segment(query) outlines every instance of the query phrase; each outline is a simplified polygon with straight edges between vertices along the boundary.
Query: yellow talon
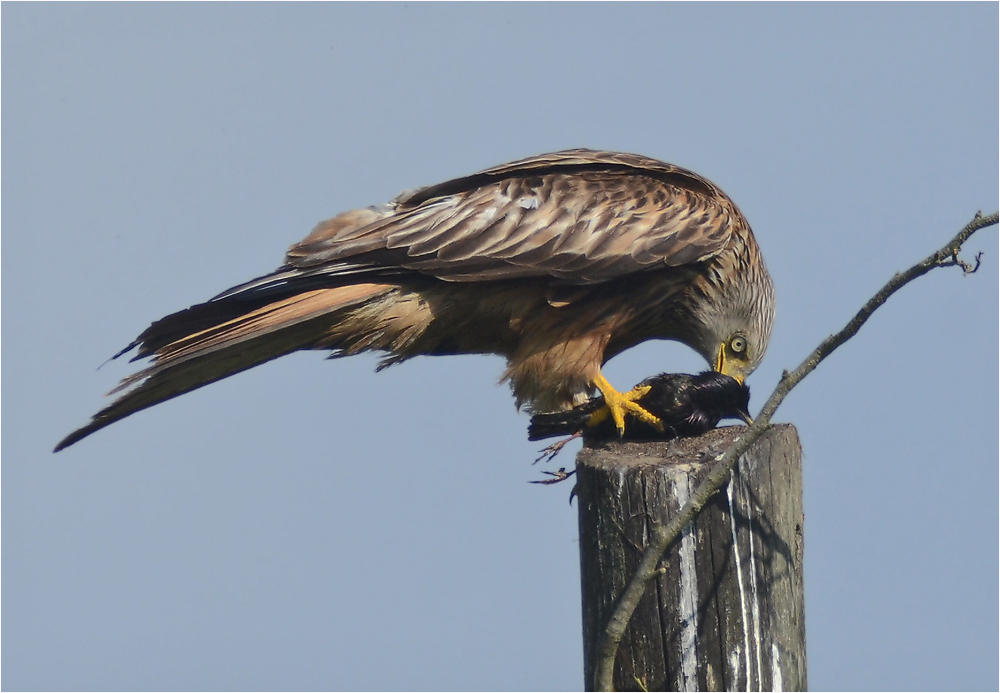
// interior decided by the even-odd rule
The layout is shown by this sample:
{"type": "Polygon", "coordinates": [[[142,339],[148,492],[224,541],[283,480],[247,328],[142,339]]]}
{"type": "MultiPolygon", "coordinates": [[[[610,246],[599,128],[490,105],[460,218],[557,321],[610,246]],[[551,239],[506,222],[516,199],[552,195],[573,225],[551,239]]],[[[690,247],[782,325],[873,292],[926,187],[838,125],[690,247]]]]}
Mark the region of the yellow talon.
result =
{"type": "Polygon", "coordinates": [[[620,435],[624,434],[626,412],[643,422],[662,430],[662,424],[659,419],[635,402],[650,391],[650,386],[638,386],[625,393],[619,392],[599,373],[594,383],[601,392],[605,401],[605,406],[593,414],[586,424],[591,427],[606,419],[609,414],[614,421],[620,435]]]}
{"type": "MultiPolygon", "coordinates": [[[[586,426],[591,427],[597,426],[613,414],[606,404],[596,411],[587,419],[586,426]]],[[[637,386],[625,394],[616,393],[632,402],[642,398],[652,389],[651,386],[637,386]]],[[[654,425],[662,429],[660,422],[653,417],[655,421],[654,425]]],[[[646,414],[648,413],[638,405],[633,405],[646,414]]]]}

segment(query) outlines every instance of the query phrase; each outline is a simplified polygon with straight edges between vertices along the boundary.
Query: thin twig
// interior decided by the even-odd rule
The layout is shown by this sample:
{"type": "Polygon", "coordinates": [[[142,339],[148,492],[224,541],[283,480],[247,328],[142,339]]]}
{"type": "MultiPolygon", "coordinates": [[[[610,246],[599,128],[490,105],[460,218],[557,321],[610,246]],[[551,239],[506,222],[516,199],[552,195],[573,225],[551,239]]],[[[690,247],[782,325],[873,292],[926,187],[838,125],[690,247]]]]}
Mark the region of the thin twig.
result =
{"type": "Polygon", "coordinates": [[[790,390],[796,385],[833,351],[856,334],[876,309],[904,285],[937,267],[958,266],[968,275],[979,268],[981,253],[970,263],[959,258],[959,253],[965,241],[978,230],[998,223],[998,213],[984,217],[977,213],[973,220],[946,245],[906,271],[895,275],[881,290],[873,296],[841,331],[827,338],[792,372],[785,371],[778,384],[753,424],[723,453],[717,456],[711,470],[679,513],[666,524],[654,527],[650,534],[649,543],[635,574],[620,597],[597,645],[594,677],[595,689],[599,691],[613,691],[614,660],[625,629],[649,582],[658,575],[658,566],[663,555],[688,523],[697,515],[708,501],[723,485],[739,458],[765,431],[773,414],[790,390]]]}

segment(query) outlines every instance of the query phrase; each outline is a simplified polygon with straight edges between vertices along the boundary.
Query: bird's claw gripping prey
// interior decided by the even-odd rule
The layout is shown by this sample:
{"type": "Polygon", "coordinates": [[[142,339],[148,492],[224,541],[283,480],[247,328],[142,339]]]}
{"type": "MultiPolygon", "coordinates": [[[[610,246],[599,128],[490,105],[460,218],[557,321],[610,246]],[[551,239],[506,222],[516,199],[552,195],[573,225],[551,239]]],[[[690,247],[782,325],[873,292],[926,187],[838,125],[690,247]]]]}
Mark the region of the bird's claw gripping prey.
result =
{"type": "Polygon", "coordinates": [[[748,410],[750,395],[748,385],[717,371],[707,371],[696,375],[664,373],[644,380],[626,395],[639,394],[635,403],[656,417],[655,426],[632,415],[624,435],[614,421],[602,395],[566,411],[533,415],[528,432],[530,441],[562,435],[571,436],[546,448],[539,459],[554,457],[566,443],[581,436],[587,441],[628,440],[668,440],[674,438],[700,435],[713,428],[724,418],[738,418],[749,424],[753,421],[748,410]]]}
{"type": "Polygon", "coordinates": [[[663,430],[662,422],[636,402],[649,392],[650,386],[640,385],[625,393],[618,392],[601,374],[595,382],[604,397],[604,407],[591,416],[588,425],[593,426],[608,416],[612,418],[620,436],[624,435],[626,413],[630,414],[638,420],[650,425],[659,430],[663,430]]]}

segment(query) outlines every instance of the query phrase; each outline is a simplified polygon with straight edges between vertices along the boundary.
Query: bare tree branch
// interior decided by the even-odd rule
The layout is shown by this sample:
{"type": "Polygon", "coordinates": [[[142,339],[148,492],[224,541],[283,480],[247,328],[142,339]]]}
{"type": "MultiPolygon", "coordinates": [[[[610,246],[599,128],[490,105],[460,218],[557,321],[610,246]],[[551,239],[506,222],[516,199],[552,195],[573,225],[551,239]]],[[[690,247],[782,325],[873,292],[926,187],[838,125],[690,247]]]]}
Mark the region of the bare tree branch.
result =
{"type": "Polygon", "coordinates": [[[648,544],[636,573],[619,599],[597,646],[594,688],[599,691],[613,691],[614,661],[622,636],[649,582],[659,574],[658,566],[663,555],[680,534],[682,529],[693,519],[730,476],[739,457],[758,439],[768,426],[772,415],[788,393],[827,356],[858,332],[875,310],[904,285],[937,267],[958,266],[968,275],[979,268],[981,253],[970,262],[959,259],[959,253],[965,241],[978,230],[998,223],[997,212],[985,217],[977,213],[973,220],[946,245],[904,272],[896,274],[881,290],[873,296],[841,331],[827,338],[792,372],[785,371],[778,384],[753,424],[730,448],[715,458],[715,464],[683,508],[668,524],[655,527],[651,532],[648,544]]]}

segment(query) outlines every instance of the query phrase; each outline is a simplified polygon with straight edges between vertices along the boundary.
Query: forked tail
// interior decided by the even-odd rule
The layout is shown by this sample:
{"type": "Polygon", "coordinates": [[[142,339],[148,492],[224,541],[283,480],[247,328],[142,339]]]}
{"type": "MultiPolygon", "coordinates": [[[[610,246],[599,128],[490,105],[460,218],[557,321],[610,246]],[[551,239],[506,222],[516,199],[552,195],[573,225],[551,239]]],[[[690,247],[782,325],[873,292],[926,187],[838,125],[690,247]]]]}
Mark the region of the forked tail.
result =
{"type": "Polygon", "coordinates": [[[133,413],[289,353],[313,346],[338,319],[337,313],[388,292],[393,287],[382,284],[354,284],[340,287],[316,289],[280,299],[206,327],[198,305],[157,322],[125,351],[137,346],[139,356],[153,355],[153,365],[125,379],[109,394],[124,393],[92,418],[91,422],[67,436],[56,447],[54,451],[62,450],[94,432],[133,413]],[[168,326],[171,337],[167,342],[155,328],[159,325],[168,326]],[[186,331],[183,325],[188,314],[193,318],[186,331]]]}

